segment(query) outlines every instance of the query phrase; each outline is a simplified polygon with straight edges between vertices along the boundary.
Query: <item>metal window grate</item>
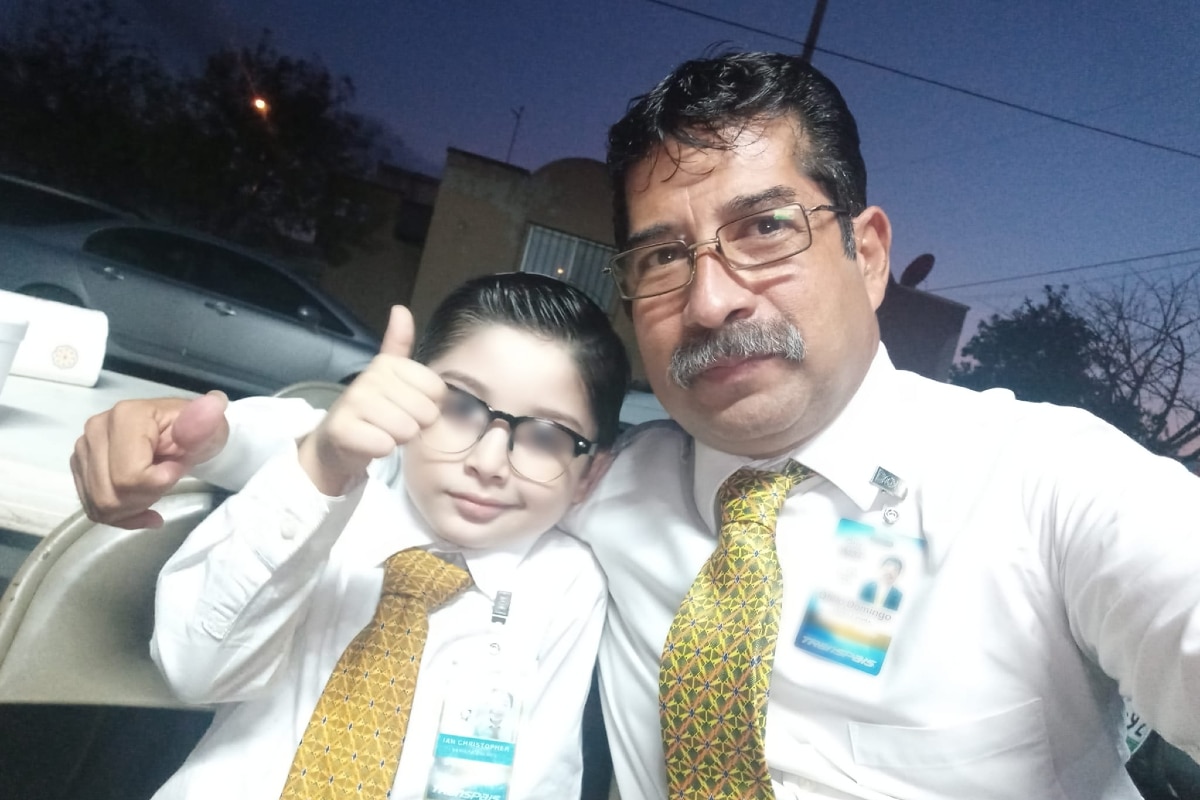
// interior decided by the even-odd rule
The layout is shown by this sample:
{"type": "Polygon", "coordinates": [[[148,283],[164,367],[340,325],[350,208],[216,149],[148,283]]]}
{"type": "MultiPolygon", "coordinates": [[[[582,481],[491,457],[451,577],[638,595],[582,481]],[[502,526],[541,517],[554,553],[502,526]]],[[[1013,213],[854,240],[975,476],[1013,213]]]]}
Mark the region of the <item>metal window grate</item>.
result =
{"type": "Polygon", "coordinates": [[[615,286],[603,270],[615,252],[614,248],[537,225],[529,225],[520,271],[549,275],[563,280],[584,292],[604,310],[611,313],[616,299],[615,286]]]}

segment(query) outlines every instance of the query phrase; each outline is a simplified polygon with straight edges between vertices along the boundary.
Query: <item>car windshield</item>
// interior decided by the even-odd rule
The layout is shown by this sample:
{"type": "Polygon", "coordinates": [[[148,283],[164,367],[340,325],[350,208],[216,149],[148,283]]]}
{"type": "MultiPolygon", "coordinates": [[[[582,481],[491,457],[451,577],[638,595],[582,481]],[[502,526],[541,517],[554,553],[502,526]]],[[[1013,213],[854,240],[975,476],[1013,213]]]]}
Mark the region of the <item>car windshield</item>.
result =
{"type": "Polygon", "coordinates": [[[119,215],[102,207],[69,197],[8,180],[0,180],[0,224],[27,227],[116,219],[119,215]]]}

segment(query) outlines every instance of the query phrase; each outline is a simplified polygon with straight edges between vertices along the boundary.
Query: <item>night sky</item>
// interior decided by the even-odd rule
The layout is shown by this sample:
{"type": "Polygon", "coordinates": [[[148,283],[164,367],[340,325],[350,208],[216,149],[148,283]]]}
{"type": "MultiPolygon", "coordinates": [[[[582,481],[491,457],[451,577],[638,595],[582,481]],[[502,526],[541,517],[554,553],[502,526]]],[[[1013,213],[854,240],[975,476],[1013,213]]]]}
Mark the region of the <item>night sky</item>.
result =
{"type": "MultiPolygon", "coordinates": [[[[869,200],[886,208],[894,225],[893,270],[898,271],[919,253],[933,252],[938,262],[923,287],[972,306],[969,332],[981,315],[1012,309],[1046,283],[1070,283],[1073,295],[1133,273],[1186,275],[1200,266],[1200,1],[1045,0],[830,0],[818,47],[1189,153],[1173,153],[1066,125],[826,53],[818,53],[813,62],[838,83],[858,119],[869,172],[869,200]],[[1120,259],[1141,259],[1124,264],[979,286],[951,287],[1120,259]],[[1141,257],[1192,249],[1177,256],[1141,257]]],[[[448,145],[505,160],[514,128],[514,109],[524,109],[510,160],[530,170],[568,155],[602,158],[605,133],[633,96],[647,90],[674,65],[714,47],[799,51],[813,13],[811,0],[673,0],[678,6],[779,35],[760,34],[644,0],[581,3],[563,0],[449,2],[427,0],[139,0],[173,49],[199,57],[218,44],[253,43],[261,28],[271,28],[280,51],[297,56],[318,56],[335,73],[350,76],[359,90],[354,110],[383,121],[406,145],[396,161],[436,175],[448,145]]]]}

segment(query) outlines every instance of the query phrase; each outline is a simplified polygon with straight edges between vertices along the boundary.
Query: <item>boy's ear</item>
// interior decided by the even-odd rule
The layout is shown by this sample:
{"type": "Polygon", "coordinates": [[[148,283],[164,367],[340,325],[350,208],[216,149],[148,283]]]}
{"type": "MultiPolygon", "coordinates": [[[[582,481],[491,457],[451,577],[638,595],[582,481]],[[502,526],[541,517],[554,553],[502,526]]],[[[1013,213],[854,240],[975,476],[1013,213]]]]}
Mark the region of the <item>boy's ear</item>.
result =
{"type": "Polygon", "coordinates": [[[576,504],[583,501],[606,473],[614,460],[614,453],[610,450],[602,450],[593,455],[585,473],[576,488],[571,503],[576,504]]]}

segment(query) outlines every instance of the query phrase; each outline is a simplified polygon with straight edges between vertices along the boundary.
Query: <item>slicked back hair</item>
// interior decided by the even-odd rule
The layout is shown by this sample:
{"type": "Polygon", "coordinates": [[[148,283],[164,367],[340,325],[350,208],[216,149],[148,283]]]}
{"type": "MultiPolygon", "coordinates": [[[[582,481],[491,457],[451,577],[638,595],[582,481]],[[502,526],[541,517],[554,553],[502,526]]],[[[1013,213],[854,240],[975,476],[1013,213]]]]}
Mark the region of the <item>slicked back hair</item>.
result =
{"type": "Polygon", "coordinates": [[[560,280],[534,273],[502,273],[483,276],[468,281],[453,291],[437,306],[414,349],[413,360],[427,364],[439,358],[481,327],[503,325],[560,343],[568,349],[579,371],[597,427],[596,441],[603,448],[611,447],[618,433],[620,411],[631,377],[630,365],[624,345],[613,329],[607,314],[580,290],[560,280]]]}
{"type": "MultiPolygon", "coordinates": [[[[838,89],[825,75],[797,56],[772,53],[736,53],[684,62],[648,93],[634,99],[624,117],[609,130],[607,164],[613,192],[615,240],[623,250],[630,234],[626,193],[629,171],[669,139],[697,149],[732,149],[740,132],[755,124],[791,117],[797,127],[796,155],[802,172],[820,186],[832,204],[845,208],[855,217],[866,207],[866,168],[860,150],[857,125],[838,89]]],[[[852,220],[842,215],[839,219],[846,256],[854,257],[855,249],[852,220]]]]}

